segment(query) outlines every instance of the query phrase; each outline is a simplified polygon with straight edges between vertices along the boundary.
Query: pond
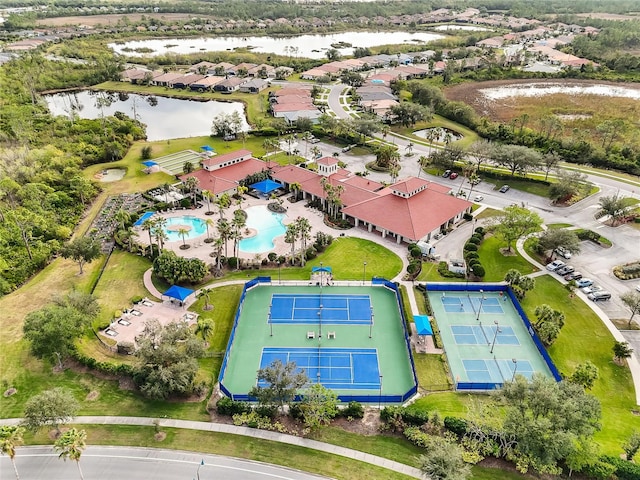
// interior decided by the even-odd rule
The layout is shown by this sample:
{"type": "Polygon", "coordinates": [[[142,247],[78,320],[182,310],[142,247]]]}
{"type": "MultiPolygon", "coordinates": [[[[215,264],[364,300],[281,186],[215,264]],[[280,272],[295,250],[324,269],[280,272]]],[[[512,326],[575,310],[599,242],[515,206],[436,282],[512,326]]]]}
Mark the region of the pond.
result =
{"type": "Polygon", "coordinates": [[[102,171],[94,176],[101,182],[113,182],[121,180],[126,175],[126,170],[122,169],[114,168],[116,169],[107,169],[102,171]]]}
{"type": "Polygon", "coordinates": [[[240,102],[199,101],[121,93],[81,91],[69,93],[61,93],[43,96],[52,115],[76,115],[81,118],[95,119],[103,116],[109,116],[119,111],[146,124],[147,140],[152,141],[210,135],[213,118],[222,113],[231,114],[237,111],[242,119],[242,131],[249,130],[244,111],[244,104],[240,102]]]}
{"type": "Polygon", "coordinates": [[[326,52],[332,45],[342,42],[352,46],[337,49],[343,55],[352,55],[354,47],[368,47],[391,44],[425,44],[432,41],[444,38],[442,34],[422,32],[411,33],[407,32],[386,32],[347,32],[324,35],[304,35],[285,37],[255,36],[251,37],[231,36],[201,37],[177,39],[171,38],[134,41],[107,44],[117,54],[132,56],[155,56],[170,53],[188,54],[203,51],[222,51],[243,48],[262,53],[272,53],[286,56],[311,58],[315,59],[326,58],[326,52]]]}
{"type": "Polygon", "coordinates": [[[569,80],[562,83],[552,82],[521,84],[516,84],[492,88],[480,89],[479,91],[482,95],[491,100],[498,100],[513,97],[536,97],[554,94],[585,95],[595,95],[613,97],[619,97],[640,100],[640,89],[637,85],[636,88],[630,86],[599,84],[571,84],[569,80]]]}

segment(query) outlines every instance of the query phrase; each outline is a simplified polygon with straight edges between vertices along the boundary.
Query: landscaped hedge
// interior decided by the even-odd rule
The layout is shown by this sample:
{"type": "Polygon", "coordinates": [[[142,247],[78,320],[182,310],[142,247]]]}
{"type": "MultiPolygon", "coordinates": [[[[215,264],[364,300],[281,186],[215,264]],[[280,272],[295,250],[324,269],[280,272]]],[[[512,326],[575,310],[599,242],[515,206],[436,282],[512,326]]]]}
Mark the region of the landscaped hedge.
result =
{"type": "Polygon", "coordinates": [[[119,376],[121,375],[133,377],[135,371],[135,367],[128,364],[117,364],[106,362],[101,362],[92,357],[90,357],[81,353],[76,350],[72,350],[71,355],[75,360],[89,368],[99,371],[106,374],[119,376]]]}
{"type": "Polygon", "coordinates": [[[448,416],[444,418],[444,427],[448,430],[454,433],[459,437],[461,437],[466,434],[468,429],[468,425],[466,420],[457,417],[448,416]]]}
{"type": "Polygon", "coordinates": [[[600,457],[600,461],[613,466],[615,469],[614,474],[617,480],[640,480],[640,465],[631,462],[618,457],[605,455],[605,456],[600,457]]]}
{"type": "Polygon", "coordinates": [[[245,402],[237,401],[231,399],[227,397],[222,397],[218,402],[216,406],[217,413],[221,415],[234,416],[232,415],[239,414],[248,413],[252,410],[251,405],[245,402]]]}

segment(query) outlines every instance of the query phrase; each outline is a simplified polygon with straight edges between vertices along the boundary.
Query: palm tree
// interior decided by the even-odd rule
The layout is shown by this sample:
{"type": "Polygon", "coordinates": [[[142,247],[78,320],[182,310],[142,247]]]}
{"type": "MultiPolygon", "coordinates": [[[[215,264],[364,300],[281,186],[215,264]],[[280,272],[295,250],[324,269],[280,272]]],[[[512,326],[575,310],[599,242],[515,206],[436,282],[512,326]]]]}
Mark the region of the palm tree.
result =
{"type": "Polygon", "coordinates": [[[204,221],[207,233],[207,243],[210,243],[211,241],[210,233],[209,231],[209,227],[213,227],[215,224],[215,222],[211,219],[209,218],[204,221]]]}
{"type": "Polygon", "coordinates": [[[414,145],[412,142],[409,142],[405,148],[405,149],[407,152],[406,156],[411,156],[413,155],[413,151],[414,145]]]}
{"type": "Polygon", "coordinates": [[[301,186],[300,183],[296,182],[294,182],[289,185],[289,187],[290,191],[294,192],[294,197],[297,201],[298,198],[298,195],[301,190],[301,186]]]}
{"type": "Polygon", "coordinates": [[[418,159],[419,168],[418,173],[418,178],[420,178],[420,175],[424,167],[428,164],[429,160],[428,157],[424,156],[420,156],[418,159]]]}
{"type": "Polygon", "coordinates": [[[119,222],[120,226],[120,230],[125,230],[126,224],[130,222],[131,218],[131,217],[130,213],[125,210],[121,208],[115,213],[114,219],[119,222]]]}
{"type": "Polygon", "coordinates": [[[12,463],[17,480],[19,480],[19,475],[15,461],[16,447],[24,442],[23,441],[24,427],[17,426],[13,425],[14,426],[4,426],[0,427],[0,450],[3,455],[8,455],[12,463]]]}
{"type": "Polygon", "coordinates": [[[218,207],[219,211],[220,219],[223,220],[224,218],[224,210],[230,206],[231,204],[231,199],[228,193],[227,194],[226,192],[219,196],[215,202],[218,207]]]}
{"type": "Polygon", "coordinates": [[[186,228],[182,227],[177,230],[178,234],[182,237],[183,242],[183,246],[181,248],[185,250],[188,248],[189,248],[186,243],[185,237],[189,232],[190,231],[186,228]]]}
{"type": "Polygon", "coordinates": [[[224,243],[225,255],[228,259],[228,241],[231,237],[231,224],[225,219],[220,219],[217,226],[220,237],[223,243],[224,243]]]}
{"type": "Polygon", "coordinates": [[[207,211],[204,213],[207,215],[212,215],[213,213],[211,210],[211,199],[212,195],[211,191],[205,189],[201,191],[201,194],[203,198],[207,203],[207,211]]]}
{"type": "Polygon", "coordinates": [[[154,245],[153,240],[152,231],[156,225],[156,221],[152,219],[148,218],[150,219],[145,220],[142,225],[142,229],[147,231],[149,235],[149,238],[151,255],[153,255],[153,247],[154,245]]]}
{"type": "Polygon", "coordinates": [[[201,335],[202,338],[206,343],[208,338],[212,336],[214,331],[215,325],[213,320],[209,318],[198,317],[195,333],[201,335]]]}
{"type": "Polygon", "coordinates": [[[298,217],[295,222],[298,233],[300,240],[300,263],[303,268],[305,264],[306,258],[307,241],[311,239],[310,233],[312,228],[308,219],[304,217],[298,217]]]}
{"type": "Polygon", "coordinates": [[[284,241],[291,244],[291,262],[293,266],[295,263],[295,243],[298,237],[298,233],[297,226],[294,221],[294,223],[288,224],[286,227],[285,237],[284,241]]]}
{"type": "Polygon", "coordinates": [[[197,177],[188,177],[185,182],[185,184],[191,194],[192,198],[192,202],[195,206],[196,200],[196,191],[198,187],[199,183],[199,181],[197,177]]]}
{"type": "Polygon", "coordinates": [[[66,458],[76,461],[81,480],[85,480],[80,465],[80,458],[83,451],[86,447],[86,434],[85,430],[78,430],[72,428],[66,432],[54,443],[54,448],[59,454],[59,458],[63,458],[66,462],[66,458]]]}
{"type": "Polygon", "coordinates": [[[242,209],[242,202],[244,199],[243,195],[250,189],[246,186],[242,186],[242,185],[237,187],[237,193],[238,197],[237,204],[239,209],[242,209]]]}
{"type": "Polygon", "coordinates": [[[222,248],[225,244],[225,242],[223,238],[219,235],[214,239],[213,246],[216,251],[216,256],[217,270],[220,271],[221,269],[221,264],[222,248]]]}
{"type": "Polygon", "coordinates": [[[164,241],[168,240],[168,236],[165,232],[164,227],[166,224],[166,218],[160,218],[156,220],[156,224],[153,230],[153,235],[156,239],[158,243],[159,250],[163,250],[164,246],[164,241]]]}
{"type": "Polygon", "coordinates": [[[205,302],[205,304],[203,308],[205,310],[211,310],[211,306],[209,302],[210,300],[210,295],[213,290],[214,289],[208,288],[202,288],[197,295],[197,298],[204,298],[205,302]]]}

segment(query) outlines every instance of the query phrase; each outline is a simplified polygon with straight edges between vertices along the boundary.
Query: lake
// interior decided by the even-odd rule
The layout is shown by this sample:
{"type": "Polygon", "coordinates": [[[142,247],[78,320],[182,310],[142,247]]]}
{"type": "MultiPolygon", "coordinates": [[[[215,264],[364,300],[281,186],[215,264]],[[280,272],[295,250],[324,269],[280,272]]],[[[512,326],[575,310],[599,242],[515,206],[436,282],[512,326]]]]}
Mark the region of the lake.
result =
{"type": "Polygon", "coordinates": [[[482,95],[491,100],[498,100],[511,97],[535,97],[554,94],[585,95],[595,95],[613,97],[620,97],[640,100],[640,89],[631,86],[600,84],[572,84],[570,80],[566,80],[561,83],[552,81],[546,82],[524,84],[520,83],[511,85],[481,89],[479,91],[482,95]]]}
{"type": "Polygon", "coordinates": [[[147,126],[147,140],[152,141],[210,135],[213,118],[222,113],[229,114],[238,111],[243,121],[242,130],[246,132],[249,128],[246,119],[243,102],[222,102],[213,100],[204,102],[134,94],[122,94],[106,92],[81,91],[70,93],[61,93],[44,96],[51,114],[69,116],[73,110],[81,118],[95,119],[101,117],[103,113],[97,103],[106,103],[103,109],[106,117],[119,111],[132,118],[135,117],[147,126]]]}
{"type": "Polygon", "coordinates": [[[368,47],[391,44],[424,44],[445,37],[437,33],[417,32],[350,32],[322,35],[304,35],[285,37],[256,36],[250,37],[232,36],[199,37],[178,39],[170,38],[134,41],[107,44],[115,53],[131,56],[154,56],[170,53],[188,54],[203,51],[222,51],[240,48],[250,48],[254,51],[270,53],[287,56],[312,58],[317,59],[326,58],[326,52],[334,43],[345,42],[353,46],[338,49],[342,55],[352,55],[354,47],[368,47]],[[140,54],[134,51],[140,48],[151,49],[152,52],[140,54]]]}

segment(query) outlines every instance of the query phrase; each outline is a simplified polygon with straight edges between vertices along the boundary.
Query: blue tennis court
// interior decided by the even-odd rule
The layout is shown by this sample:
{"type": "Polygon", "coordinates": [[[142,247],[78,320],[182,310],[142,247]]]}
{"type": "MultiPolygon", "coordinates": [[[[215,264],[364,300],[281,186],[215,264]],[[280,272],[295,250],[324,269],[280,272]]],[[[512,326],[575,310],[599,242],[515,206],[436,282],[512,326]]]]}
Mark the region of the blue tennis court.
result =
{"type": "Polygon", "coordinates": [[[510,359],[494,359],[493,360],[475,359],[463,359],[462,362],[468,378],[470,382],[485,383],[502,383],[505,381],[511,381],[515,373],[522,375],[530,379],[534,371],[530,362],[526,360],[510,359]]]}
{"type": "Polygon", "coordinates": [[[369,325],[372,320],[372,308],[370,295],[336,295],[300,294],[273,294],[271,300],[269,322],[276,323],[315,324],[321,322],[327,324],[356,324],[369,325]]]}
{"type": "Polygon", "coordinates": [[[481,313],[504,314],[504,310],[500,304],[500,300],[496,298],[466,297],[458,296],[442,296],[441,301],[444,308],[447,313],[472,313],[476,314],[480,308],[481,313]]]}
{"type": "Polygon", "coordinates": [[[471,345],[492,344],[495,335],[496,345],[506,345],[519,346],[520,343],[515,332],[512,327],[508,326],[484,325],[481,324],[477,325],[451,325],[450,328],[457,345],[471,345]],[[496,336],[496,327],[498,330],[496,336]]]}
{"type": "MultiPolygon", "coordinates": [[[[267,367],[275,360],[280,360],[284,365],[288,362],[295,362],[299,370],[303,369],[312,384],[318,381],[328,389],[380,389],[380,374],[377,350],[373,349],[316,348],[271,348],[265,347],[262,351],[260,369],[267,367]]],[[[258,385],[263,387],[268,386],[266,382],[259,381],[258,385]]]]}

